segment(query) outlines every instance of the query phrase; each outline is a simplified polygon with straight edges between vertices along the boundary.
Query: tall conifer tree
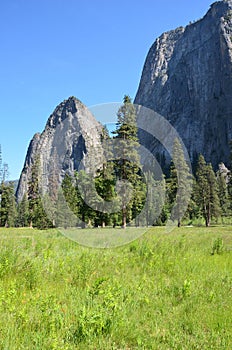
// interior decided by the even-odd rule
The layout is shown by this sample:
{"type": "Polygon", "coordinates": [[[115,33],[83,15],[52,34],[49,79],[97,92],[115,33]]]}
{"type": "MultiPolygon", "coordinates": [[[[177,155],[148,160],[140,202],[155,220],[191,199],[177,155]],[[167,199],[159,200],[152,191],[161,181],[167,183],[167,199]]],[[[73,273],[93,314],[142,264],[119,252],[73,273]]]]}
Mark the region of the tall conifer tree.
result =
{"type": "Polygon", "coordinates": [[[16,210],[16,201],[14,191],[14,185],[11,181],[9,184],[7,184],[3,182],[2,183],[0,187],[1,194],[0,213],[0,220],[1,226],[10,227],[15,226],[17,213],[16,210]]]}
{"type": "Polygon", "coordinates": [[[118,159],[115,162],[115,168],[116,178],[120,181],[120,185],[117,190],[121,199],[121,205],[122,227],[126,229],[127,220],[130,220],[134,214],[135,215],[139,212],[141,203],[144,199],[138,200],[139,196],[141,196],[141,186],[138,185],[142,183],[142,178],[140,174],[140,159],[138,151],[139,145],[137,133],[136,116],[136,111],[134,105],[133,105],[129,96],[124,96],[123,104],[119,109],[117,115],[118,119],[117,122],[117,127],[115,133],[115,138],[117,141],[114,149],[118,159]]]}
{"type": "Polygon", "coordinates": [[[184,153],[181,144],[178,139],[175,139],[173,146],[173,161],[171,164],[169,181],[167,182],[168,186],[168,194],[170,205],[170,209],[172,209],[172,215],[171,219],[177,222],[178,227],[182,226],[181,225],[181,220],[183,217],[190,201],[192,189],[192,183],[193,179],[188,165],[185,159],[184,153]]]}
{"type": "Polygon", "coordinates": [[[42,229],[53,226],[51,222],[48,218],[44,209],[43,206],[39,189],[40,173],[40,163],[39,156],[38,158],[37,156],[31,169],[31,177],[28,186],[28,191],[29,213],[29,217],[30,227],[36,226],[37,227],[41,229],[42,229]]]}
{"type": "Polygon", "coordinates": [[[196,179],[195,198],[200,208],[200,211],[205,221],[205,224],[207,227],[210,226],[212,217],[216,218],[220,216],[220,204],[218,194],[218,186],[217,182],[216,177],[211,164],[206,164],[204,157],[201,154],[199,157],[196,174],[196,179]]]}

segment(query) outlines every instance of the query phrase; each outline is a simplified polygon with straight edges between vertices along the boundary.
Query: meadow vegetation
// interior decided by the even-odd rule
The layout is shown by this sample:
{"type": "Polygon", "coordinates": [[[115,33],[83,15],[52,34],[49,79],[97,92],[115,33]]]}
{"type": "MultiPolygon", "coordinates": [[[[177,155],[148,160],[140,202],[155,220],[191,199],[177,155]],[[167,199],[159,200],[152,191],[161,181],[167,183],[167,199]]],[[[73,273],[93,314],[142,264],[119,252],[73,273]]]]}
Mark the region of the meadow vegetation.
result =
{"type": "Polygon", "coordinates": [[[84,349],[125,349],[232,349],[232,228],[228,226],[201,228],[182,227],[169,233],[160,227],[152,227],[139,239],[122,247],[111,249],[92,249],[83,247],[61,235],[56,229],[42,231],[28,228],[0,228],[0,350],[57,349],[61,350],[84,349]]]}

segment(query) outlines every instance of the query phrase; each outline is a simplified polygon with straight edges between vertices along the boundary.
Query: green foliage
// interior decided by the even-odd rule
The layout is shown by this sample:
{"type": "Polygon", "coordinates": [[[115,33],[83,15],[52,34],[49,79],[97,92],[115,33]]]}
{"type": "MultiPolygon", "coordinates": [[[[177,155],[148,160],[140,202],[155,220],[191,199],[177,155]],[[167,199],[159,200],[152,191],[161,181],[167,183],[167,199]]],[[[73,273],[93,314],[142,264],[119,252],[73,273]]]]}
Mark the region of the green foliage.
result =
{"type": "Polygon", "coordinates": [[[0,146],[0,226],[10,227],[15,226],[16,218],[16,201],[14,193],[14,186],[13,182],[6,183],[6,180],[8,176],[8,164],[2,162],[2,157],[1,144],[0,146]]]}
{"type": "Polygon", "coordinates": [[[229,144],[230,148],[230,173],[228,185],[228,194],[229,204],[230,202],[229,207],[230,213],[232,213],[232,139],[229,144]]]}
{"type": "Polygon", "coordinates": [[[185,158],[182,146],[178,139],[175,139],[173,146],[173,161],[170,168],[170,177],[167,182],[168,201],[170,206],[170,212],[172,209],[172,215],[171,220],[176,221],[179,227],[181,224],[181,220],[185,213],[189,203],[191,197],[192,183],[192,176],[188,165],[185,158]]]}
{"type": "Polygon", "coordinates": [[[3,164],[2,156],[2,152],[1,145],[0,146],[0,183],[4,183],[7,179],[9,174],[8,168],[8,164],[4,162],[3,164]]]}
{"type": "Polygon", "coordinates": [[[220,216],[221,212],[220,204],[218,194],[218,186],[215,174],[212,168],[212,164],[206,164],[204,157],[200,155],[197,168],[196,175],[196,181],[197,179],[195,190],[195,199],[199,206],[202,215],[205,221],[206,226],[210,226],[210,224],[212,217],[216,217],[216,218],[220,216]]]}
{"type": "Polygon", "coordinates": [[[119,108],[117,116],[118,116],[117,127],[115,134],[116,143],[114,147],[117,157],[115,161],[115,168],[116,178],[120,181],[120,185],[117,191],[121,199],[121,205],[122,227],[125,228],[127,221],[131,221],[132,218],[137,216],[143,206],[146,191],[144,187],[140,169],[141,168],[140,159],[138,151],[139,145],[137,133],[136,116],[136,111],[134,105],[133,105],[129,96],[124,96],[123,105],[119,108]],[[128,198],[130,199],[128,203],[128,198]]]}
{"type": "MultiPolygon", "coordinates": [[[[102,142],[104,151],[103,158],[103,164],[93,176],[93,173],[82,170],[75,174],[74,178],[68,175],[65,176],[62,185],[65,198],[73,214],[79,217],[83,228],[87,226],[100,226],[104,227],[108,225],[116,226],[121,222],[122,227],[126,227],[126,224],[137,218],[143,208],[146,197],[146,188],[142,174],[141,174],[138,150],[139,144],[137,135],[136,116],[135,108],[128,96],[124,96],[124,105],[118,110],[118,121],[114,139],[112,141],[104,128],[102,134],[102,142]],[[112,214],[107,209],[109,203],[113,209],[112,214]]],[[[140,225],[139,220],[135,220],[135,225],[140,225]]]]}
{"type": "Polygon", "coordinates": [[[62,182],[62,189],[66,200],[69,205],[71,210],[77,215],[79,214],[78,209],[77,202],[78,204],[78,199],[76,191],[75,184],[71,176],[66,174],[62,182]]]}
{"type": "Polygon", "coordinates": [[[52,227],[52,223],[47,216],[47,215],[43,207],[43,205],[39,189],[40,171],[40,161],[38,157],[37,157],[34,162],[31,169],[31,175],[30,180],[28,186],[28,203],[29,211],[28,218],[31,227],[34,226],[40,229],[44,229],[50,227],[52,227]]]}
{"type": "Polygon", "coordinates": [[[223,252],[223,241],[221,237],[219,237],[213,241],[211,255],[220,254],[223,252]]]}
{"type": "Polygon", "coordinates": [[[146,200],[145,215],[146,217],[145,222],[146,226],[150,226],[155,224],[157,219],[158,221],[158,215],[161,219],[162,208],[164,207],[165,197],[165,182],[164,178],[160,180],[156,180],[154,179],[154,175],[151,171],[147,171],[145,174],[146,182],[146,200]],[[160,213],[160,215],[157,214],[160,213]]]}
{"type": "Polygon", "coordinates": [[[14,184],[10,182],[9,184],[5,184],[3,181],[0,187],[1,200],[0,205],[0,226],[10,227],[15,226],[17,213],[16,212],[16,203],[14,191],[14,184]]]}
{"type": "Polygon", "coordinates": [[[29,204],[26,193],[23,197],[22,201],[19,203],[18,204],[17,209],[17,213],[16,226],[23,227],[27,227],[29,224],[29,204]]]}
{"type": "Polygon", "coordinates": [[[232,242],[231,227],[220,227],[220,238],[218,234],[218,227],[186,228],[182,227],[167,235],[164,228],[152,228],[140,239],[121,248],[104,250],[89,249],[81,247],[61,235],[56,229],[43,231],[27,228],[20,229],[0,228],[0,328],[1,332],[0,349],[40,349],[46,350],[103,349],[107,350],[118,349],[230,349],[232,345],[231,323],[232,301],[232,267],[231,250],[232,242]],[[224,253],[211,256],[208,248],[219,238],[223,240],[224,253]]]}
{"type": "Polygon", "coordinates": [[[230,200],[229,195],[228,186],[226,182],[226,177],[219,173],[217,175],[218,191],[218,195],[220,204],[221,212],[222,217],[226,217],[231,215],[230,208],[230,200]]]}
{"type": "MultiPolygon", "coordinates": [[[[98,195],[104,200],[102,201],[111,202],[116,200],[116,179],[114,169],[114,163],[111,161],[106,162],[108,163],[104,163],[102,169],[99,169],[95,178],[95,185],[98,195]]],[[[115,214],[110,214],[106,212],[105,211],[104,204],[101,212],[97,212],[96,214],[95,221],[95,226],[101,225],[103,227],[110,225],[114,222],[115,216],[115,214]]],[[[118,205],[118,209],[117,206],[114,210],[115,212],[119,211],[119,202],[118,205]]]]}
{"type": "Polygon", "coordinates": [[[93,177],[92,178],[91,174],[88,174],[84,171],[82,170],[75,174],[76,181],[76,185],[75,185],[77,197],[77,201],[79,208],[80,218],[82,222],[82,228],[83,228],[89,223],[95,219],[96,213],[94,209],[92,209],[92,206],[94,206],[95,200],[95,183],[93,177]]]}
{"type": "MultiPolygon", "coordinates": [[[[54,226],[59,227],[64,227],[64,228],[76,226],[78,222],[78,220],[75,214],[77,210],[79,208],[76,208],[77,204],[76,202],[72,201],[71,197],[69,197],[65,198],[66,194],[66,188],[62,188],[64,189],[59,189],[55,208],[55,213],[54,226]],[[74,208],[75,206],[74,213],[74,214],[72,214],[73,212],[71,208],[74,208]]],[[[70,191],[69,189],[68,192],[70,191]]]]}

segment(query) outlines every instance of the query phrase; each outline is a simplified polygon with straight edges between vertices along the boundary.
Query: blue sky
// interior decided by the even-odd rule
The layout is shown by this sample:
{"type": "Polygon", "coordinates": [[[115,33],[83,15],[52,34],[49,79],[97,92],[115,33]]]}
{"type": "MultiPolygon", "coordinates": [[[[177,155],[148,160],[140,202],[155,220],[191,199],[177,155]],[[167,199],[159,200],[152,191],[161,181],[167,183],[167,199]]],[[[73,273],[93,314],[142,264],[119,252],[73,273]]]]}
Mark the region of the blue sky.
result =
{"type": "Polygon", "coordinates": [[[86,106],[112,102],[120,102],[125,94],[129,94],[134,99],[140,78],[145,58],[150,47],[155,40],[161,33],[201,18],[206,12],[213,1],[207,0],[188,1],[184,0],[168,0],[164,1],[152,0],[51,0],[0,0],[0,41],[1,45],[0,64],[0,96],[1,106],[0,110],[1,126],[0,142],[2,146],[3,160],[9,164],[10,179],[18,178],[20,174],[29,142],[34,133],[42,131],[49,116],[60,102],[73,95],[80,99],[86,106]]]}

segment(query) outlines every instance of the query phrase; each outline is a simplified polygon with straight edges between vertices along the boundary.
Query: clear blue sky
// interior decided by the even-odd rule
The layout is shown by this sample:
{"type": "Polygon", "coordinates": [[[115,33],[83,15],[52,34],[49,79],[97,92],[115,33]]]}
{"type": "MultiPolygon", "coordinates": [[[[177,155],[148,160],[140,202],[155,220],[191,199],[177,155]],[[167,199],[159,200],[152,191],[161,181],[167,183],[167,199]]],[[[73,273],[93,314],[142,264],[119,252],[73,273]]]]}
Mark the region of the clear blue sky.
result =
{"type": "Polygon", "coordinates": [[[28,144],[34,133],[42,131],[49,116],[60,102],[73,95],[80,99],[87,106],[103,103],[121,101],[125,93],[134,98],[138,85],[145,58],[150,47],[157,37],[163,32],[184,25],[203,16],[213,1],[207,0],[165,0],[61,0],[0,0],[0,7],[1,20],[0,25],[0,97],[1,105],[0,109],[1,127],[0,142],[2,146],[3,160],[9,164],[10,174],[11,179],[18,178],[22,168],[28,144]]]}

